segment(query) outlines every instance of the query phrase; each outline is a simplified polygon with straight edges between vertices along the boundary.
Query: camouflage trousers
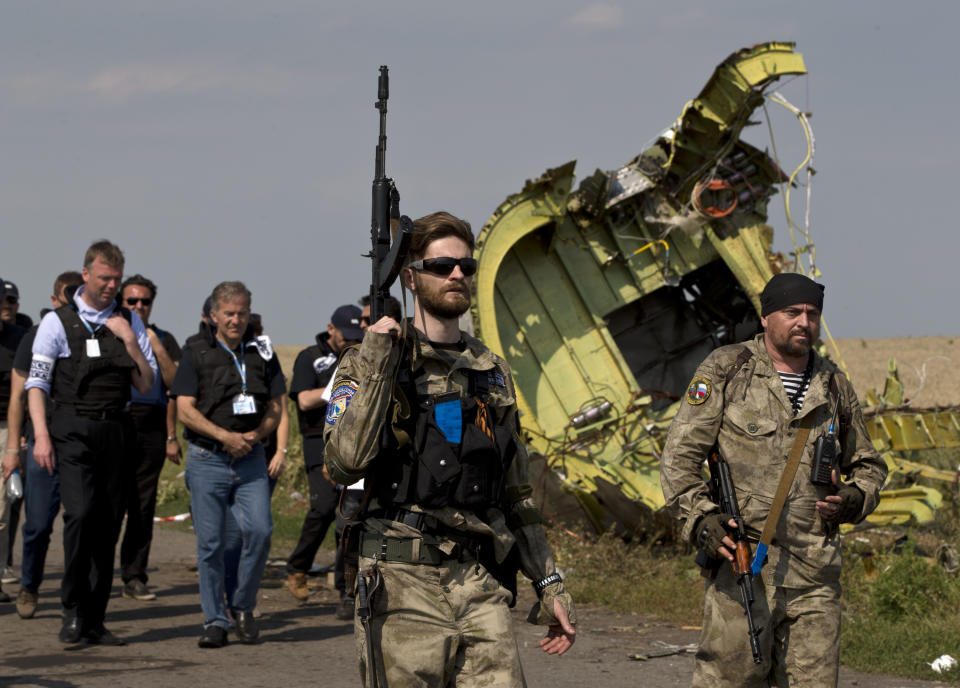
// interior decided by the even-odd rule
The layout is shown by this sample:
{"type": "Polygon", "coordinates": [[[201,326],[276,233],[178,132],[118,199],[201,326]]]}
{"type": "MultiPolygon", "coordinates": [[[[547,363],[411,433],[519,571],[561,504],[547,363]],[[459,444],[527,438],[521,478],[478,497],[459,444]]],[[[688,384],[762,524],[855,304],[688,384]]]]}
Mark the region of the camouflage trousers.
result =
{"type": "Polygon", "coordinates": [[[835,687],[838,681],[841,608],[839,583],[798,589],[767,587],[755,576],[752,611],[763,657],[761,665],[753,662],[740,592],[730,566],[724,564],[713,581],[708,581],[706,586],[703,623],[692,685],[696,688],[757,688],[771,686],[816,688],[835,687]]]}
{"type": "MultiPolygon", "coordinates": [[[[382,581],[371,593],[371,634],[388,685],[379,688],[446,687],[469,688],[483,686],[502,688],[520,688],[525,686],[508,606],[510,595],[486,569],[471,559],[464,561],[450,559],[437,566],[390,561],[377,563],[382,581]]],[[[365,634],[358,615],[355,622],[358,657],[363,685],[370,687],[365,634]]],[[[360,557],[360,571],[369,571],[373,559],[360,557]]]]}

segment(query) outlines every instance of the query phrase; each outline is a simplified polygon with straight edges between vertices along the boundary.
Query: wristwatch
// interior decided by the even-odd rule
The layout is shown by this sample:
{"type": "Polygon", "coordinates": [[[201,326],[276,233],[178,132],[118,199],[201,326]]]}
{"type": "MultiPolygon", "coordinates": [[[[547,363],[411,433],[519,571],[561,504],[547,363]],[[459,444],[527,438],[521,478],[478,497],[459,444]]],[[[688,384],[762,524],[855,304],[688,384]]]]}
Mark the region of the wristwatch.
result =
{"type": "Polygon", "coordinates": [[[545,588],[554,583],[561,582],[563,577],[557,572],[556,572],[532,583],[534,589],[539,597],[545,588]]]}
{"type": "Polygon", "coordinates": [[[169,443],[174,443],[178,441],[176,435],[171,435],[166,438],[166,442],[169,443]]]}

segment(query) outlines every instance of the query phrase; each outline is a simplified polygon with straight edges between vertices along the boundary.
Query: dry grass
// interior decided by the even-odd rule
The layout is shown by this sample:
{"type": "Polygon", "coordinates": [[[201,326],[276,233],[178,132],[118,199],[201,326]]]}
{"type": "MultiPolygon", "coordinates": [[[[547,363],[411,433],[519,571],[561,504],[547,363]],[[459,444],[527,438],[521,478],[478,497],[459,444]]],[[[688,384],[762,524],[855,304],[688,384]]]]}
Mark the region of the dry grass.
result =
{"type": "MultiPolygon", "coordinates": [[[[867,391],[872,388],[882,391],[890,358],[895,358],[906,397],[914,407],[924,407],[960,404],[960,388],[954,383],[953,372],[955,364],[960,363],[960,336],[939,336],[933,337],[870,339],[838,339],[841,356],[848,369],[850,377],[861,400],[865,397],[867,391]]],[[[832,347],[828,347],[828,353],[833,356],[832,347]]]]}

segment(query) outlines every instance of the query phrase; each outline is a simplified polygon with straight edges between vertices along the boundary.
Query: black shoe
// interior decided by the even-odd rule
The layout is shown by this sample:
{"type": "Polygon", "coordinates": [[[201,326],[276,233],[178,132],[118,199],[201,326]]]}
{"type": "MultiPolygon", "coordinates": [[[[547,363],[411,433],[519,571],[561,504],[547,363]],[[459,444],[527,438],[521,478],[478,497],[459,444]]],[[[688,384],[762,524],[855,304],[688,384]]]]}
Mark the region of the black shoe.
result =
{"type": "Polygon", "coordinates": [[[79,618],[75,614],[65,617],[62,628],[59,633],[59,639],[62,643],[69,644],[74,644],[79,642],[82,637],[82,626],[79,618]]]}
{"type": "Polygon", "coordinates": [[[199,648],[213,648],[211,649],[222,648],[228,644],[227,631],[220,626],[212,625],[205,628],[201,636],[198,641],[199,648]]]}
{"type": "Polygon", "coordinates": [[[341,601],[335,613],[335,617],[339,620],[350,620],[354,618],[355,612],[355,601],[353,597],[344,597],[341,601]]]}
{"type": "Polygon", "coordinates": [[[237,640],[242,643],[249,644],[257,643],[259,636],[259,631],[252,611],[244,611],[234,610],[232,613],[235,620],[235,632],[237,640]]]}
{"type": "Polygon", "coordinates": [[[126,642],[101,625],[99,628],[89,629],[81,635],[87,644],[95,645],[124,646],[126,642]]]}

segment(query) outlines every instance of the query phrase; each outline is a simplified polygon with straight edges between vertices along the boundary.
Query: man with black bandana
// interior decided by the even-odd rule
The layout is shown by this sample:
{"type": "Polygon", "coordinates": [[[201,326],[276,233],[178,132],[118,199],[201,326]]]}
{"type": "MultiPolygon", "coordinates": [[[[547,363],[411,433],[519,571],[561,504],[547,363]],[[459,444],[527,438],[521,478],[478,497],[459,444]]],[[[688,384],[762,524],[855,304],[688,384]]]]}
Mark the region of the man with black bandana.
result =
{"type": "Polygon", "coordinates": [[[868,436],[853,387],[836,365],[815,353],[823,304],[823,286],[800,274],[774,275],[761,293],[761,323],[766,331],[749,342],[717,348],[698,368],[668,434],[662,457],[661,478],[667,510],[683,523],[683,535],[703,551],[724,561],[733,561],[735,521],[717,505],[701,475],[703,463],[714,448],[728,463],[748,541],[757,552],[754,565],[752,609],[762,660],[754,664],[740,592],[731,567],[724,562],[706,584],[704,617],[692,686],[698,687],[836,685],[839,664],[841,551],[837,526],[842,522],[859,523],[876,507],[887,470],[868,436]],[[823,476],[814,471],[815,444],[820,437],[836,446],[836,469],[823,476]],[[773,506],[778,492],[786,498],[779,514],[773,506]]]}
{"type": "Polygon", "coordinates": [[[326,415],[326,465],[333,479],[348,486],[364,477],[367,496],[360,547],[360,579],[369,586],[368,607],[359,608],[355,627],[362,680],[373,686],[372,674],[382,674],[381,686],[498,686],[514,688],[525,685],[510,616],[518,567],[532,580],[539,598],[527,620],[550,627],[540,644],[545,653],[562,654],[574,643],[576,620],[572,601],[557,570],[531,495],[528,458],[520,438],[514,386],[506,362],[459,328],[459,317],[469,309],[472,278],[478,265],[472,256],[474,241],[469,223],[442,211],[414,221],[408,262],[399,275],[405,288],[412,292],[414,318],[403,326],[388,315],[367,327],[361,346],[348,349],[341,358],[326,415]],[[367,661],[366,643],[372,644],[374,665],[367,661]],[[362,621],[368,610],[370,637],[362,621]]]}

